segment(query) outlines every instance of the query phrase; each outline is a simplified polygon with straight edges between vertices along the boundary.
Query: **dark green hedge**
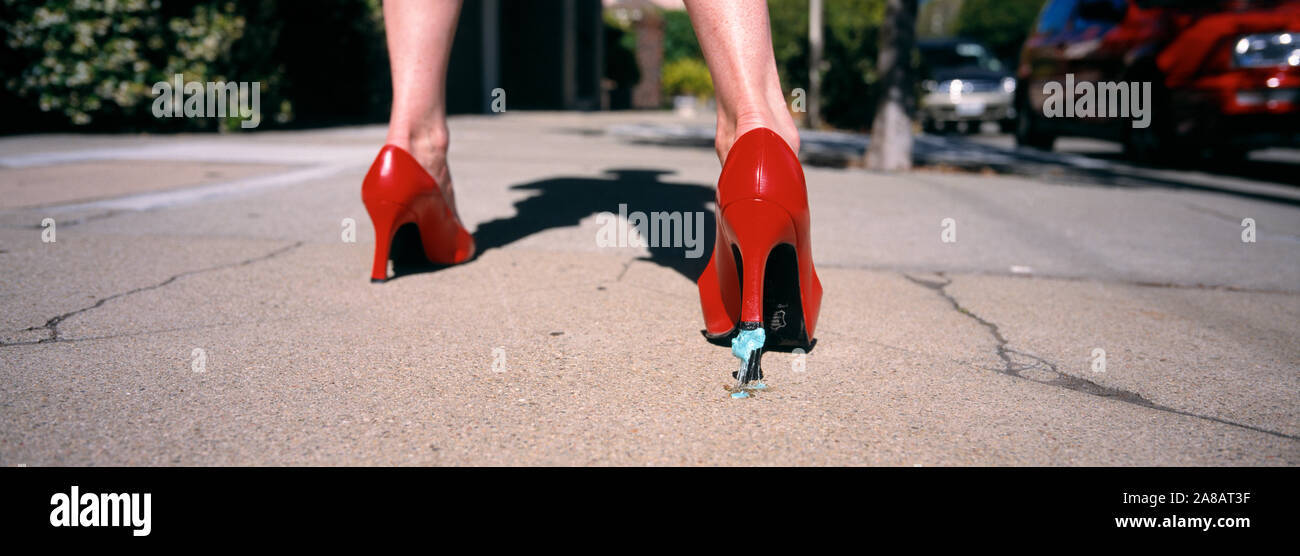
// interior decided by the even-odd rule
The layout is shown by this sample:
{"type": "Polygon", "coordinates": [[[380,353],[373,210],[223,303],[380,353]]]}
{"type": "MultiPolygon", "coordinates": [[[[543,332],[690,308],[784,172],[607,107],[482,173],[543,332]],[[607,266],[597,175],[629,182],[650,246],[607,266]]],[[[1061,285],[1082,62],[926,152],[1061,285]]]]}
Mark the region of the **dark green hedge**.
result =
{"type": "Polygon", "coordinates": [[[332,0],[278,2],[271,0],[56,0],[44,2],[3,0],[0,28],[0,79],[5,85],[3,101],[18,117],[5,119],[4,132],[60,129],[173,131],[238,127],[238,119],[181,118],[160,120],[152,115],[152,85],[181,73],[186,81],[241,81],[261,83],[262,128],[383,120],[387,115],[389,83],[378,0],[332,0]]]}

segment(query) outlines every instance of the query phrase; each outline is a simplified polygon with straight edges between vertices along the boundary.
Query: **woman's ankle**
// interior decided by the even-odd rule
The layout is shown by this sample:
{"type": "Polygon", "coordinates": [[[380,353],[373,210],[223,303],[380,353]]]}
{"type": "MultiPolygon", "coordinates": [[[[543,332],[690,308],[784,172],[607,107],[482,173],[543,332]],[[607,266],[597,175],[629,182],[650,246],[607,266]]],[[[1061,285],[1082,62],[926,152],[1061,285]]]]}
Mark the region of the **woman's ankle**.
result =
{"type": "Polygon", "coordinates": [[[447,154],[449,146],[449,135],[445,126],[434,126],[430,129],[410,130],[391,126],[386,143],[402,148],[411,154],[435,179],[438,183],[450,187],[450,178],[447,161],[447,154]]]}
{"type": "Polygon", "coordinates": [[[796,154],[800,151],[800,141],[797,128],[784,103],[784,99],[781,100],[734,110],[734,112],[719,108],[715,148],[720,160],[725,163],[726,157],[731,147],[737,139],[753,129],[764,128],[770,129],[782,137],[796,154]]]}

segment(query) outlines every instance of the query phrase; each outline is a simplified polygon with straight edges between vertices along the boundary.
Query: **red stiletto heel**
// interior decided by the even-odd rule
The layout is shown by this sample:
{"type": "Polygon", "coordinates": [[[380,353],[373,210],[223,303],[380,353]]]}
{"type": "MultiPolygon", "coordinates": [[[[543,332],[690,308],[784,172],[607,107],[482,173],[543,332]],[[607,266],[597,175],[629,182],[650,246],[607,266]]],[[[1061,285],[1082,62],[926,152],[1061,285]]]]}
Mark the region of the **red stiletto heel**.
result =
{"type": "Polygon", "coordinates": [[[698,282],[706,328],[703,334],[716,344],[730,341],[734,354],[743,361],[742,369],[735,374],[740,386],[762,379],[760,360],[764,348],[811,350],[823,290],[812,263],[806,183],[797,157],[778,134],[762,127],[744,134],[733,145],[722,170],[717,193],[718,232],[712,258],[698,282]]]}
{"type": "Polygon", "coordinates": [[[375,228],[376,242],[371,282],[381,283],[387,280],[387,267],[394,235],[400,227],[406,224],[416,224],[425,256],[431,262],[437,264],[458,264],[473,257],[475,250],[473,238],[460,222],[448,192],[440,188],[432,176],[406,151],[393,145],[386,145],[381,150],[363,182],[362,199],[375,228]]]}

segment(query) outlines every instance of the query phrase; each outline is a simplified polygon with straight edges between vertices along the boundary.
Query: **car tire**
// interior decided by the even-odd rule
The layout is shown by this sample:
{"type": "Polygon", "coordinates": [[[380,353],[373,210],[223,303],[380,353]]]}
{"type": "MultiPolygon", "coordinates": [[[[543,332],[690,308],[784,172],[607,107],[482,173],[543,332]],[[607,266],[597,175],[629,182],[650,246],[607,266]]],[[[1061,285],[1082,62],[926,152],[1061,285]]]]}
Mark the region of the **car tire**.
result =
{"type": "Polygon", "coordinates": [[[1134,128],[1126,123],[1124,129],[1124,155],[1135,162],[1156,165],[1162,165],[1171,161],[1179,147],[1176,143],[1167,107],[1170,106],[1169,95],[1163,86],[1164,78],[1154,67],[1154,61],[1136,66],[1134,73],[1128,77],[1130,81],[1139,82],[1146,81],[1154,83],[1151,106],[1151,119],[1147,128],[1134,128]]]}
{"type": "Polygon", "coordinates": [[[1176,146],[1164,112],[1156,107],[1164,105],[1159,102],[1153,102],[1151,123],[1147,128],[1126,128],[1124,143],[1124,153],[1126,157],[1135,162],[1155,165],[1162,165],[1172,160],[1176,146]]]}
{"type": "Polygon", "coordinates": [[[1021,97],[1017,100],[1015,127],[1014,131],[1017,145],[1023,147],[1030,147],[1046,151],[1052,151],[1057,136],[1044,131],[1042,123],[1038,120],[1025,97],[1021,97]]]}

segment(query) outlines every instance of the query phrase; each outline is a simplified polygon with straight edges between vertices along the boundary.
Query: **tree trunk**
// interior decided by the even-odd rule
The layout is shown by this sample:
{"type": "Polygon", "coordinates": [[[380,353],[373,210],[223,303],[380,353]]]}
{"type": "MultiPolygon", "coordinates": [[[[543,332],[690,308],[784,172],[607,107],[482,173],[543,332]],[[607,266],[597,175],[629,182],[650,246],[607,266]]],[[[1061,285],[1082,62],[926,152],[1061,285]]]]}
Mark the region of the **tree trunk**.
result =
{"type": "Polygon", "coordinates": [[[912,166],[913,123],[916,107],[914,72],[912,65],[912,54],[915,44],[917,0],[887,0],[885,20],[880,33],[878,67],[881,77],[879,85],[881,89],[872,127],[870,143],[864,159],[868,169],[889,171],[909,170],[912,166]]]}

